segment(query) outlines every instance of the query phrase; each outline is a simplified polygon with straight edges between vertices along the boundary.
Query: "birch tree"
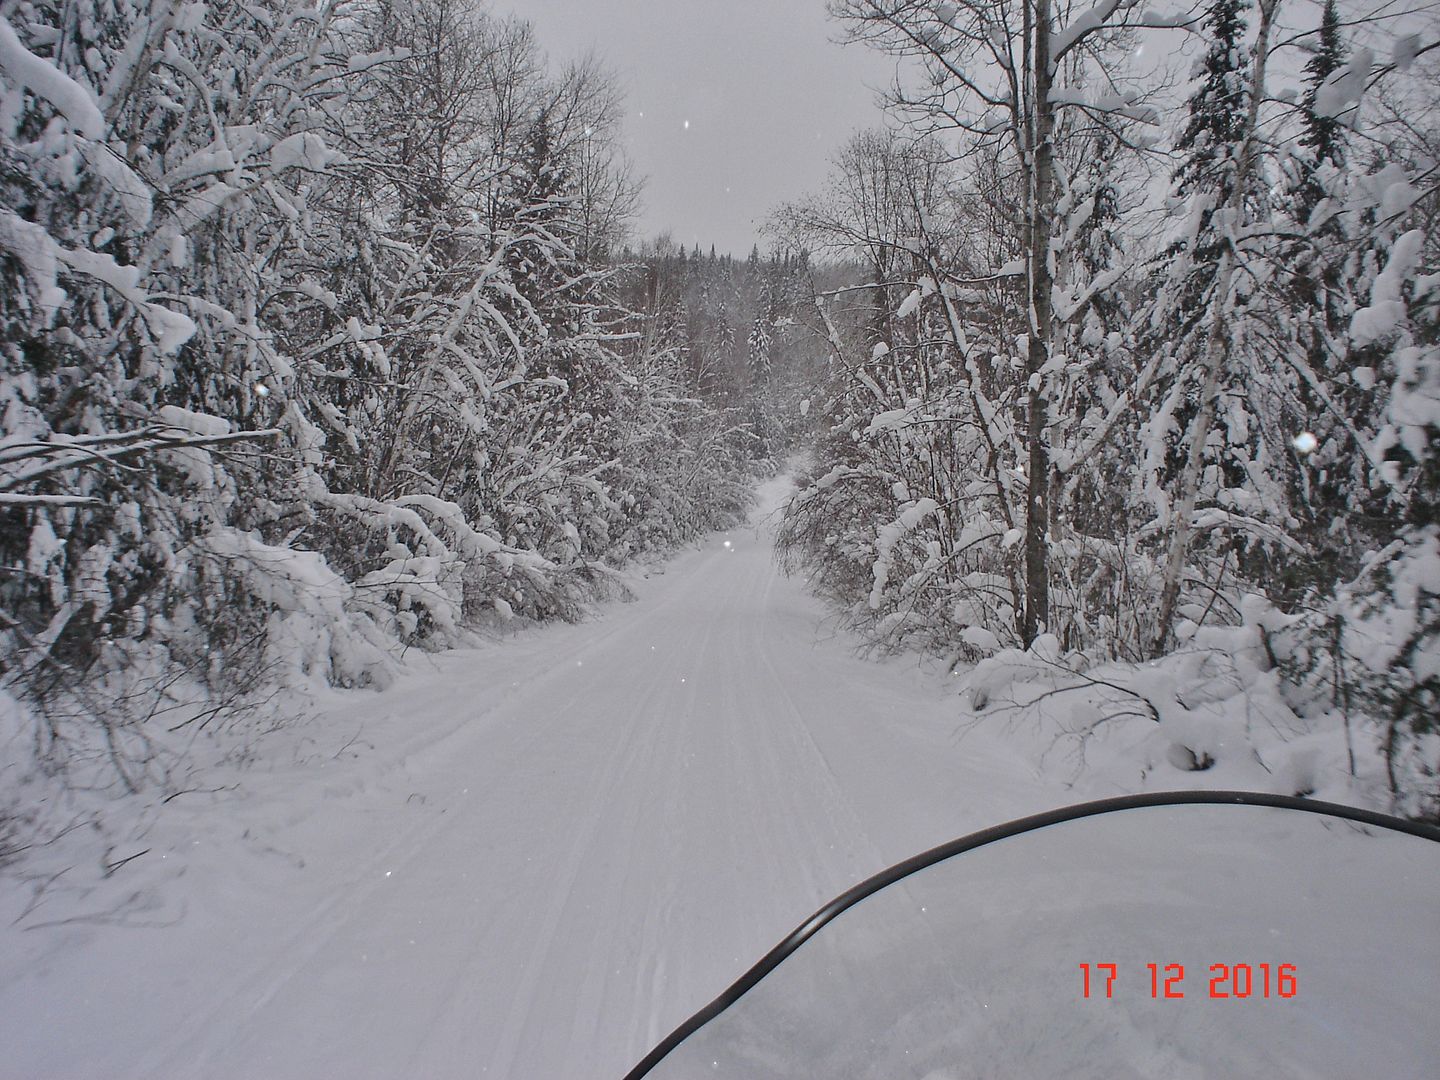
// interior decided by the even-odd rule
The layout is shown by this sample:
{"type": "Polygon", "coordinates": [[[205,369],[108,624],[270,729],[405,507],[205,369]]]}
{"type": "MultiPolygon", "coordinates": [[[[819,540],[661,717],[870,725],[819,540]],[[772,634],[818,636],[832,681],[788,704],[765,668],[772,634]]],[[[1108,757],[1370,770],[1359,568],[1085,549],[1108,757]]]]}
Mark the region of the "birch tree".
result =
{"type": "MultiPolygon", "coordinates": [[[[890,98],[893,109],[924,134],[944,134],[958,142],[961,155],[994,154],[1017,191],[1014,219],[1009,222],[1023,266],[1025,333],[1017,348],[1023,356],[1023,426],[1017,429],[1019,459],[1011,468],[1018,471],[1022,504],[1016,519],[1022,532],[1021,607],[1016,629],[1026,645],[1051,626],[1051,491],[1057,479],[1052,442],[1063,323],[1085,308],[1083,302],[1055,310],[1057,263],[1063,256],[1069,223],[1062,214],[1057,154],[1076,129],[1063,120],[1068,110],[1110,129],[1121,144],[1130,140],[1122,122],[1152,119],[1139,91],[1120,89],[1120,79],[1089,92],[1080,72],[1102,60],[1095,43],[1103,37],[1148,24],[1135,3],[1108,0],[1076,16],[1049,0],[1025,0],[1021,2],[903,3],[892,0],[842,0],[831,8],[850,27],[850,35],[911,62],[918,71],[914,80],[898,79],[890,98]]],[[[959,321],[950,319],[951,347],[968,360],[969,342],[959,321]]],[[[1077,290],[1082,295],[1105,283],[1097,280],[1077,290]]],[[[944,274],[952,290],[964,283],[944,274]]],[[[989,273],[999,275],[1006,267],[989,267],[989,273]]],[[[977,401],[982,416],[990,411],[977,401]]]]}

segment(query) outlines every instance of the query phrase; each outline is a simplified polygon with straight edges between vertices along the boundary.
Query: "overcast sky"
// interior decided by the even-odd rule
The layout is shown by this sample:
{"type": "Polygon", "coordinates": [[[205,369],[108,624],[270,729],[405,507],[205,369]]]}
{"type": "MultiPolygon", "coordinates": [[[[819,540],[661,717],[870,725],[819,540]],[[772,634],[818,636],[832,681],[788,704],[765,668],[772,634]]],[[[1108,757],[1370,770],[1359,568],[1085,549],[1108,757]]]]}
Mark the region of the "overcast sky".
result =
{"type": "Polygon", "coordinates": [[[887,83],[893,66],[889,60],[859,47],[833,44],[839,28],[826,19],[823,0],[493,0],[496,12],[511,10],[535,24],[538,42],[558,62],[593,48],[619,77],[627,97],[626,141],[639,173],[648,178],[637,236],[644,239],[669,229],[676,241],[744,256],[759,237],[759,224],[775,204],[821,188],[833,154],[854,130],[881,122],[872,89],[887,83]]]}

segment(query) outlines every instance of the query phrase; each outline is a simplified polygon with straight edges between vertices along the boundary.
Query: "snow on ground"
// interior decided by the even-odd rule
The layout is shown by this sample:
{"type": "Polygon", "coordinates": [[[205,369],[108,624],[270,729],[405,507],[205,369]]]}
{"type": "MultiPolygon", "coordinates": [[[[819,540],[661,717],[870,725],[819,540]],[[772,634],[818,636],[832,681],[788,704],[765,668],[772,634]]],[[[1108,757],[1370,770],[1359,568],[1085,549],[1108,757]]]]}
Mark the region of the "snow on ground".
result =
{"type": "Polygon", "coordinates": [[[617,1077],[822,903],[885,865],[957,835],[1076,799],[1037,778],[999,731],[960,731],[953,693],[912,659],[867,662],[828,623],[821,605],[774,568],[767,519],[787,490],[780,480],[765,487],[755,527],[716,536],[641,582],[635,599],[585,624],[534,629],[487,647],[422,658],[386,693],[336,693],[316,703],[316,716],[259,740],[235,791],[187,794],[152,810],[132,849],[116,845],[106,862],[144,851],[102,879],[89,865],[64,865],[65,844],[26,863],[27,874],[64,872],[40,894],[7,880],[0,895],[0,1077],[490,1077],[508,1080],[617,1077]]]}

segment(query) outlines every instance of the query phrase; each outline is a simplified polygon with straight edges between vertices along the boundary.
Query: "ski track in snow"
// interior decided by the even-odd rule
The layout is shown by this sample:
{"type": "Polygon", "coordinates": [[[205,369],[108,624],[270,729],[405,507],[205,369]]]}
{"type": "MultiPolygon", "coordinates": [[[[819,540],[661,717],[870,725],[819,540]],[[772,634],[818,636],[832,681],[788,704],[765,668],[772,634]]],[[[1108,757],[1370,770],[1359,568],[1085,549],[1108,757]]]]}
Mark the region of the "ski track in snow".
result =
{"type": "Polygon", "coordinates": [[[824,902],[884,866],[954,836],[1068,801],[1063,792],[1044,789],[1018,757],[982,730],[961,738],[942,683],[909,661],[867,662],[829,628],[822,606],[775,569],[766,518],[786,489],[767,484],[753,527],[713,538],[642,584],[640,599],[585,625],[538,629],[491,648],[438,656],[382,695],[335,695],[375,749],[327,777],[297,770],[277,827],[285,858],[252,881],[253,852],[196,866],[180,921],[166,929],[101,928],[59,937],[42,955],[0,952],[0,1046],[0,1077],[492,1077],[514,1080],[617,1077],[824,902]]]}

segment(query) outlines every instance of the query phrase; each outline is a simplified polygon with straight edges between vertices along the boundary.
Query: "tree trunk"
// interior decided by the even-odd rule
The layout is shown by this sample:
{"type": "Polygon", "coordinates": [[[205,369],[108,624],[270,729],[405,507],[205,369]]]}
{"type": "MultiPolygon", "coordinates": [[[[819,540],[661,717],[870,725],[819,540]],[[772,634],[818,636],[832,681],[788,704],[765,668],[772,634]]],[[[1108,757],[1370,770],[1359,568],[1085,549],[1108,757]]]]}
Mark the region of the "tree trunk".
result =
{"type": "Polygon", "coordinates": [[[1228,243],[1222,255],[1211,305],[1210,322],[1203,358],[1205,378],[1201,393],[1199,414],[1196,419],[1181,484],[1181,500],[1172,513],[1172,535],[1162,587],[1160,609],[1152,655],[1160,656],[1167,645],[1179,594],[1200,480],[1203,469],[1205,447],[1213,420],[1221,370],[1226,357],[1225,338],[1227,303],[1234,277],[1234,259],[1232,249],[1228,243]]]}
{"type": "Polygon", "coordinates": [[[1029,337],[1026,369],[1029,380],[1027,391],[1028,432],[1027,507],[1024,543],[1025,575],[1025,603],[1021,632],[1026,648],[1045,629],[1049,619],[1048,567],[1048,519],[1051,464],[1047,440],[1049,393],[1045,368],[1048,362],[1053,320],[1052,300],[1053,268],[1050,247],[1050,216],[1053,211],[1053,107],[1049,99],[1052,78],[1050,55],[1050,0],[1034,0],[1033,102],[1030,118],[1031,191],[1028,206],[1027,234],[1029,337]]]}

